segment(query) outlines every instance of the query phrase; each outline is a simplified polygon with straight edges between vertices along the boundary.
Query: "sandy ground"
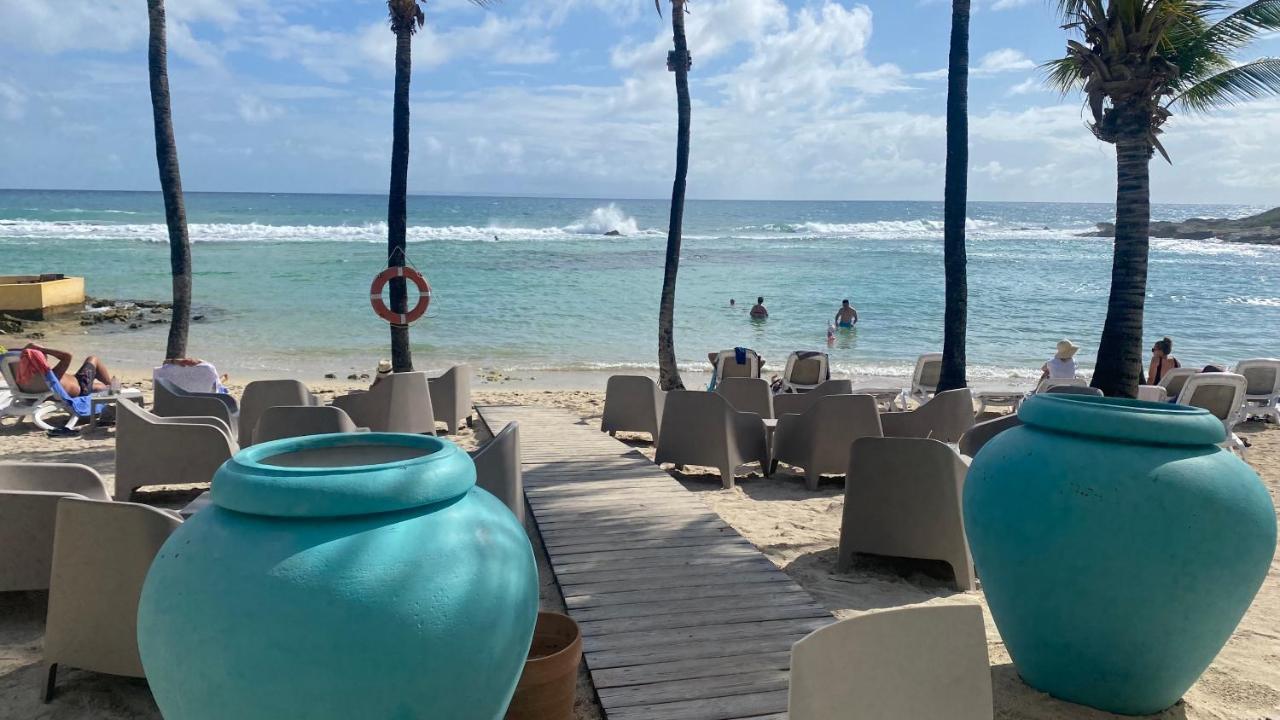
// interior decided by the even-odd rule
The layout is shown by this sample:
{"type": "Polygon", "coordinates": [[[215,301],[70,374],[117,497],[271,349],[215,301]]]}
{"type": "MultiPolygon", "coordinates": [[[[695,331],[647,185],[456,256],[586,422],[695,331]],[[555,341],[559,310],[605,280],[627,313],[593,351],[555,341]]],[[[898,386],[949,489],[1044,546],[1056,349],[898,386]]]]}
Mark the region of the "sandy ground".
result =
{"type": "MultiPolygon", "coordinates": [[[[1077,719],[1086,720],[1119,717],[1059,701],[1027,687],[1017,676],[989,614],[981,591],[960,594],[951,589],[944,570],[929,564],[863,559],[850,574],[836,574],[834,565],[843,505],[843,482],[827,478],[816,493],[805,491],[801,479],[789,476],[785,469],[772,479],[755,476],[741,480],[734,490],[722,490],[715,472],[676,474],[677,479],[743,534],[839,618],[870,610],[916,604],[977,603],[985,610],[997,718],[1077,719]]],[[[39,703],[43,672],[40,655],[45,598],[42,593],[0,593],[0,720],[51,718],[70,720],[149,720],[160,717],[143,682],[71,670],[61,673],[58,696],[50,706],[39,703]]],[[[1154,717],[1239,720],[1280,719],[1280,555],[1260,592],[1223,652],[1179,704],[1154,717]]],[[[99,430],[79,438],[51,439],[27,425],[19,428],[7,423],[0,427],[0,456],[5,459],[80,462],[93,466],[110,480],[113,475],[113,430],[99,430]]],[[[477,404],[537,404],[566,408],[586,418],[599,421],[604,395],[597,391],[519,389],[499,391],[478,388],[473,397],[477,404]]],[[[1280,508],[1280,429],[1254,422],[1239,429],[1254,444],[1248,459],[1265,481],[1275,503],[1280,508]]],[[[178,508],[200,491],[196,488],[169,488],[138,495],[142,502],[178,508]]],[[[585,673],[579,680],[579,700],[575,720],[594,720],[601,716],[585,673]]],[[[563,603],[540,551],[543,608],[563,610],[563,603]]],[[[313,382],[313,389],[326,395],[360,384],[352,381],[313,382]]],[[[454,439],[465,447],[474,447],[475,438],[465,428],[454,439]]],[[[651,444],[644,439],[623,438],[652,457],[651,444]]]]}

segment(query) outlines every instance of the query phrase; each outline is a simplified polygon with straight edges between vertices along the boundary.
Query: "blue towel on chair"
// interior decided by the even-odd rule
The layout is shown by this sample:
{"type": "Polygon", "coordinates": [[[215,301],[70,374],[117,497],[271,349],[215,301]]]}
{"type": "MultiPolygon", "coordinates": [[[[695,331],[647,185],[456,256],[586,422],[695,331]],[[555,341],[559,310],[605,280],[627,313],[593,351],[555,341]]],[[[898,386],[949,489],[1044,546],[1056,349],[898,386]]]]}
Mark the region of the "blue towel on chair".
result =
{"type": "Polygon", "coordinates": [[[735,357],[736,364],[743,365],[747,364],[747,357],[748,349],[743,347],[734,347],[735,357]]]}
{"type": "Polygon", "coordinates": [[[106,405],[100,404],[94,405],[90,395],[73,398],[68,394],[57,376],[50,370],[45,373],[45,379],[51,391],[58,398],[62,405],[72,411],[77,417],[86,418],[93,414],[100,413],[106,405]]]}

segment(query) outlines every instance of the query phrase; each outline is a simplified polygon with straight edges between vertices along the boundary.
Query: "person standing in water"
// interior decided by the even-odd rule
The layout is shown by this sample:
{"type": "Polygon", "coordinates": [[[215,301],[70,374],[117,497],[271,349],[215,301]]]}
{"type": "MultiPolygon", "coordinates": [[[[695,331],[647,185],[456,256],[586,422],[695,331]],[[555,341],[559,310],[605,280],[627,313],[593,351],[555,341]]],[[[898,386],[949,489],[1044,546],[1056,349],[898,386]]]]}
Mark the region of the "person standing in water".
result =
{"type": "Polygon", "coordinates": [[[858,315],[856,310],[850,304],[849,300],[845,299],[834,317],[837,328],[850,329],[858,322],[858,315]]]}
{"type": "Polygon", "coordinates": [[[750,316],[753,318],[766,318],[770,315],[764,305],[764,300],[763,296],[757,297],[757,303],[750,309],[750,316]]]}

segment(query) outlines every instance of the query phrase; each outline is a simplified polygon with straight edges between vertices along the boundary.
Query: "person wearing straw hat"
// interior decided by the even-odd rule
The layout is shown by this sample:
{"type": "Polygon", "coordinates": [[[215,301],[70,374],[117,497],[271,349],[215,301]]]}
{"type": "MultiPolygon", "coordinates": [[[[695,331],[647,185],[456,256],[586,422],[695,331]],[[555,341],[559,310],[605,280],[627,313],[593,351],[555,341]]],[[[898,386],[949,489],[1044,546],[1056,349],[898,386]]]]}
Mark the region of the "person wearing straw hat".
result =
{"type": "Polygon", "coordinates": [[[1074,379],[1076,375],[1076,365],[1074,358],[1080,347],[1068,339],[1063,339],[1057,343],[1055,355],[1042,366],[1042,374],[1041,379],[1074,379]]]}

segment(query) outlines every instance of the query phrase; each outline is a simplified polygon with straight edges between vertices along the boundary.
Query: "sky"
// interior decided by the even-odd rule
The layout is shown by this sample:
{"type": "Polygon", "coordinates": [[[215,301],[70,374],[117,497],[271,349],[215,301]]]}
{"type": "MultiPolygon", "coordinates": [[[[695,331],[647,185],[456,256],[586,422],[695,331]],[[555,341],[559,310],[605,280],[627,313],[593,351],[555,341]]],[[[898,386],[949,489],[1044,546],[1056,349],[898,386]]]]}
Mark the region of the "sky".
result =
{"type": "MultiPolygon", "coordinates": [[[[694,65],[690,197],[738,199],[941,200],[950,2],[935,0],[690,0],[687,28],[694,65]]],[[[671,43],[668,0],[660,18],[650,0],[506,0],[485,9],[460,0],[426,2],[427,25],[414,39],[410,192],[656,199],[670,194],[675,148],[675,90],[664,60],[671,43]]],[[[169,0],[168,42],[173,114],[186,190],[286,192],[386,192],[390,156],[394,37],[386,26],[384,2],[369,0],[169,0]]],[[[144,0],[56,3],[51,0],[0,0],[0,187],[157,190],[146,58],[147,18],[144,0]]],[[[973,0],[970,91],[972,200],[1111,202],[1114,196],[1114,151],[1089,133],[1079,98],[1046,90],[1036,66],[1063,53],[1066,37],[1046,0],[973,0]]],[[[1280,101],[1273,98],[1200,116],[1175,116],[1163,138],[1174,163],[1152,162],[1154,202],[1276,204],[1280,196],[1280,101]]],[[[1242,56],[1280,55],[1280,35],[1264,39],[1242,56]]]]}

